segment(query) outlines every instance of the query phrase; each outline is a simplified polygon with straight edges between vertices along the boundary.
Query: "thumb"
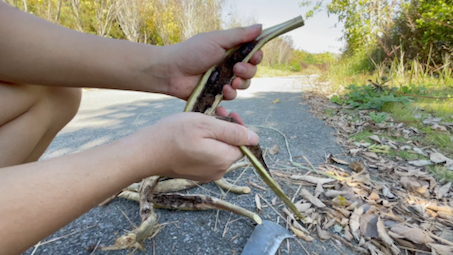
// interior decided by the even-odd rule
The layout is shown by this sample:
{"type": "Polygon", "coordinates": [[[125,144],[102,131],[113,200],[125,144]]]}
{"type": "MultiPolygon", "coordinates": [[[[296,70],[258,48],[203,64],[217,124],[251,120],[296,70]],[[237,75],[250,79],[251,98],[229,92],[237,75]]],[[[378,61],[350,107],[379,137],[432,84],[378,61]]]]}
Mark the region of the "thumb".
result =
{"type": "Polygon", "coordinates": [[[249,42],[253,40],[261,34],[262,26],[261,24],[257,24],[247,27],[240,27],[227,30],[216,31],[212,33],[211,32],[212,40],[218,44],[225,49],[229,49],[234,47],[243,43],[249,42]]]}
{"type": "Polygon", "coordinates": [[[210,125],[211,132],[208,134],[211,136],[207,138],[212,138],[225,143],[236,146],[249,145],[257,145],[259,142],[259,138],[257,134],[243,126],[239,124],[229,122],[212,118],[210,125]]]}

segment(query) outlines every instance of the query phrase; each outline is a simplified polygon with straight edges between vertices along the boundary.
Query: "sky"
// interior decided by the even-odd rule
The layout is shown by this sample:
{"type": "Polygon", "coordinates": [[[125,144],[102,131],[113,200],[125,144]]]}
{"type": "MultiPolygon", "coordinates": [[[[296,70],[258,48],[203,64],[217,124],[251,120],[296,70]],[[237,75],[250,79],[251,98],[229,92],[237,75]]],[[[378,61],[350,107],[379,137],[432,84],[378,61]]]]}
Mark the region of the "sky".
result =
{"type": "MultiPolygon", "coordinates": [[[[328,17],[327,12],[321,12],[306,21],[304,26],[286,34],[292,36],[296,49],[304,50],[313,53],[321,53],[325,52],[340,53],[343,46],[344,48],[344,42],[338,40],[342,35],[342,24],[334,25],[338,23],[336,15],[328,17]]],[[[281,23],[300,15],[304,16],[308,9],[305,7],[300,7],[301,0],[230,0],[230,3],[235,6],[236,11],[243,17],[254,17],[259,23],[263,24],[264,28],[281,23]]]]}

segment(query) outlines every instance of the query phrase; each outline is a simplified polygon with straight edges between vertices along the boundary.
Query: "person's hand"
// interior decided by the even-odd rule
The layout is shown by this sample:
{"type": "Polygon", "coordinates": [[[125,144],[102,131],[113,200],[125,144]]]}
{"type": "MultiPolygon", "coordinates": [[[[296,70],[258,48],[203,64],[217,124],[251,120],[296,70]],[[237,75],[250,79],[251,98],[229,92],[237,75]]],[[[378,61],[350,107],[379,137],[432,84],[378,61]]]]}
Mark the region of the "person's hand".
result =
{"type": "Polygon", "coordinates": [[[131,136],[140,155],[138,159],[140,162],[141,176],[157,175],[178,178],[182,178],[200,181],[207,182],[219,179],[224,175],[226,170],[235,162],[244,156],[237,146],[244,145],[254,145],[258,144],[259,139],[257,135],[245,127],[241,125],[217,119],[198,113],[180,113],[165,118],[161,120],[154,125],[138,132],[131,136]],[[151,172],[152,168],[156,170],[151,172]]]}
{"type": "MultiPolygon", "coordinates": [[[[167,67],[164,75],[168,83],[162,85],[163,93],[187,100],[204,73],[211,67],[217,64],[223,59],[225,52],[229,49],[244,43],[254,40],[261,32],[261,25],[256,25],[245,28],[237,28],[228,30],[199,34],[181,43],[167,47],[167,67]]],[[[224,99],[231,100],[236,97],[236,89],[245,89],[249,87],[251,78],[255,75],[257,69],[256,65],[260,63],[263,57],[262,51],[257,51],[252,57],[249,63],[237,63],[232,70],[237,77],[230,84],[223,86],[223,91],[224,99]]]]}

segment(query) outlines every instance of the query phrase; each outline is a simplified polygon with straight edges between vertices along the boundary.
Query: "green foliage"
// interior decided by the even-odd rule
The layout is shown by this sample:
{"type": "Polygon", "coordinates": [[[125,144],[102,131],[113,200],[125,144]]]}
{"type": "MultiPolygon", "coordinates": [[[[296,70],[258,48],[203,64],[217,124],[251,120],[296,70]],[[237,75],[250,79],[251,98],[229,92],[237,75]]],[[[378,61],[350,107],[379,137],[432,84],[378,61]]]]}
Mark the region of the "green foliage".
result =
{"type": "Polygon", "coordinates": [[[350,92],[342,98],[335,96],[331,98],[331,101],[337,103],[346,104],[359,109],[370,109],[381,110],[383,106],[387,103],[392,102],[401,102],[407,104],[410,102],[406,97],[396,95],[391,91],[387,91],[384,93],[378,93],[375,89],[371,84],[361,86],[351,85],[347,88],[350,92]]]}
{"type": "Polygon", "coordinates": [[[293,54],[293,58],[301,62],[309,65],[316,64],[325,64],[323,63],[329,64],[333,63],[335,60],[335,55],[333,54],[328,52],[315,54],[300,50],[294,50],[293,54]]]}
{"type": "Polygon", "coordinates": [[[409,86],[405,85],[400,87],[400,91],[403,93],[412,94],[422,95],[426,95],[427,91],[427,88],[424,86],[418,86],[414,84],[410,84],[409,86]]]}
{"type": "Polygon", "coordinates": [[[289,70],[293,72],[298,72],[302,70],[302,68],[300,62],[295,58],[291,59],[291,60],[289,64],[289,70]]]}
{"type": "Polygon", "coordinates": [[[335,72],[350,75],[366,72],[372,72],[382,65],[391,68],[397,67],[397,70],[388,70],[402,72],[412,69],[413,61],[418,61],[420,69],[424,71],[424,76],[431,76],[442,77],[451,84],[453,72],[453,66],[451,60],[453,56],[453,2],[449,0],[401,0],[397,1],[379,0],[333,0],[323,6],[323,1],[302,0],[301,6],[310,6],[307,16],[312,16],[323,10],[330,14],[338,15],[338,21],[344,24],[343,38],[347,43],[341,62],[335,65],[335,72]]]}
{"type": "MultiPolygon", "coordinates": [[[[163,1],[159,0],[72,0],[68,1],[58,0],[28,0],[24,1],[6,0],[9,4],[34,15],[63,26],[86,33],[112,38],[129,40],[137,42],[159,45],[166,45],[180,42],[199,33],[222,29],[222,10],[225,6],[225,1],[205,0],[194,0],[190,1],[168,0],[163,1]]],[[[237,15],[233,12],[230,16],[237,15]]]]}
{"type": "Polygon", "coordinates": [[[374,112],[370,112],[370,116],[372,120],[376,123],[380,123],[385,121],[387,118],[387,114],[383,112],[377,112],[379,113],[374,112]]]}

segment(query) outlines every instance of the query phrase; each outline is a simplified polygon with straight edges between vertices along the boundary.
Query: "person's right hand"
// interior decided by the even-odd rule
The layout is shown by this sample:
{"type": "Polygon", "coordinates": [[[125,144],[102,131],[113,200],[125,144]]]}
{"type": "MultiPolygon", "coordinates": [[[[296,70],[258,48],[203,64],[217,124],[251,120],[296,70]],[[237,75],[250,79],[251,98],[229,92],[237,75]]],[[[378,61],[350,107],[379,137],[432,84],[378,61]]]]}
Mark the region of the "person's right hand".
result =
{"type": "Polygon", "coordinates": [[[144,129],[131,136],[133,142],[137,145],[141,155],[139,159],[143,176],[157,175],[178,178],[182,178],[205,182],[216,180],[221,178],[232,164],[244,156],[237,146],[246,145],[258,145],[259,139],[257,135],[243,126],[238,124],[228,122],[198,113],[180,113],[165,118],[161,120],[154,125],[144,129]]]}

